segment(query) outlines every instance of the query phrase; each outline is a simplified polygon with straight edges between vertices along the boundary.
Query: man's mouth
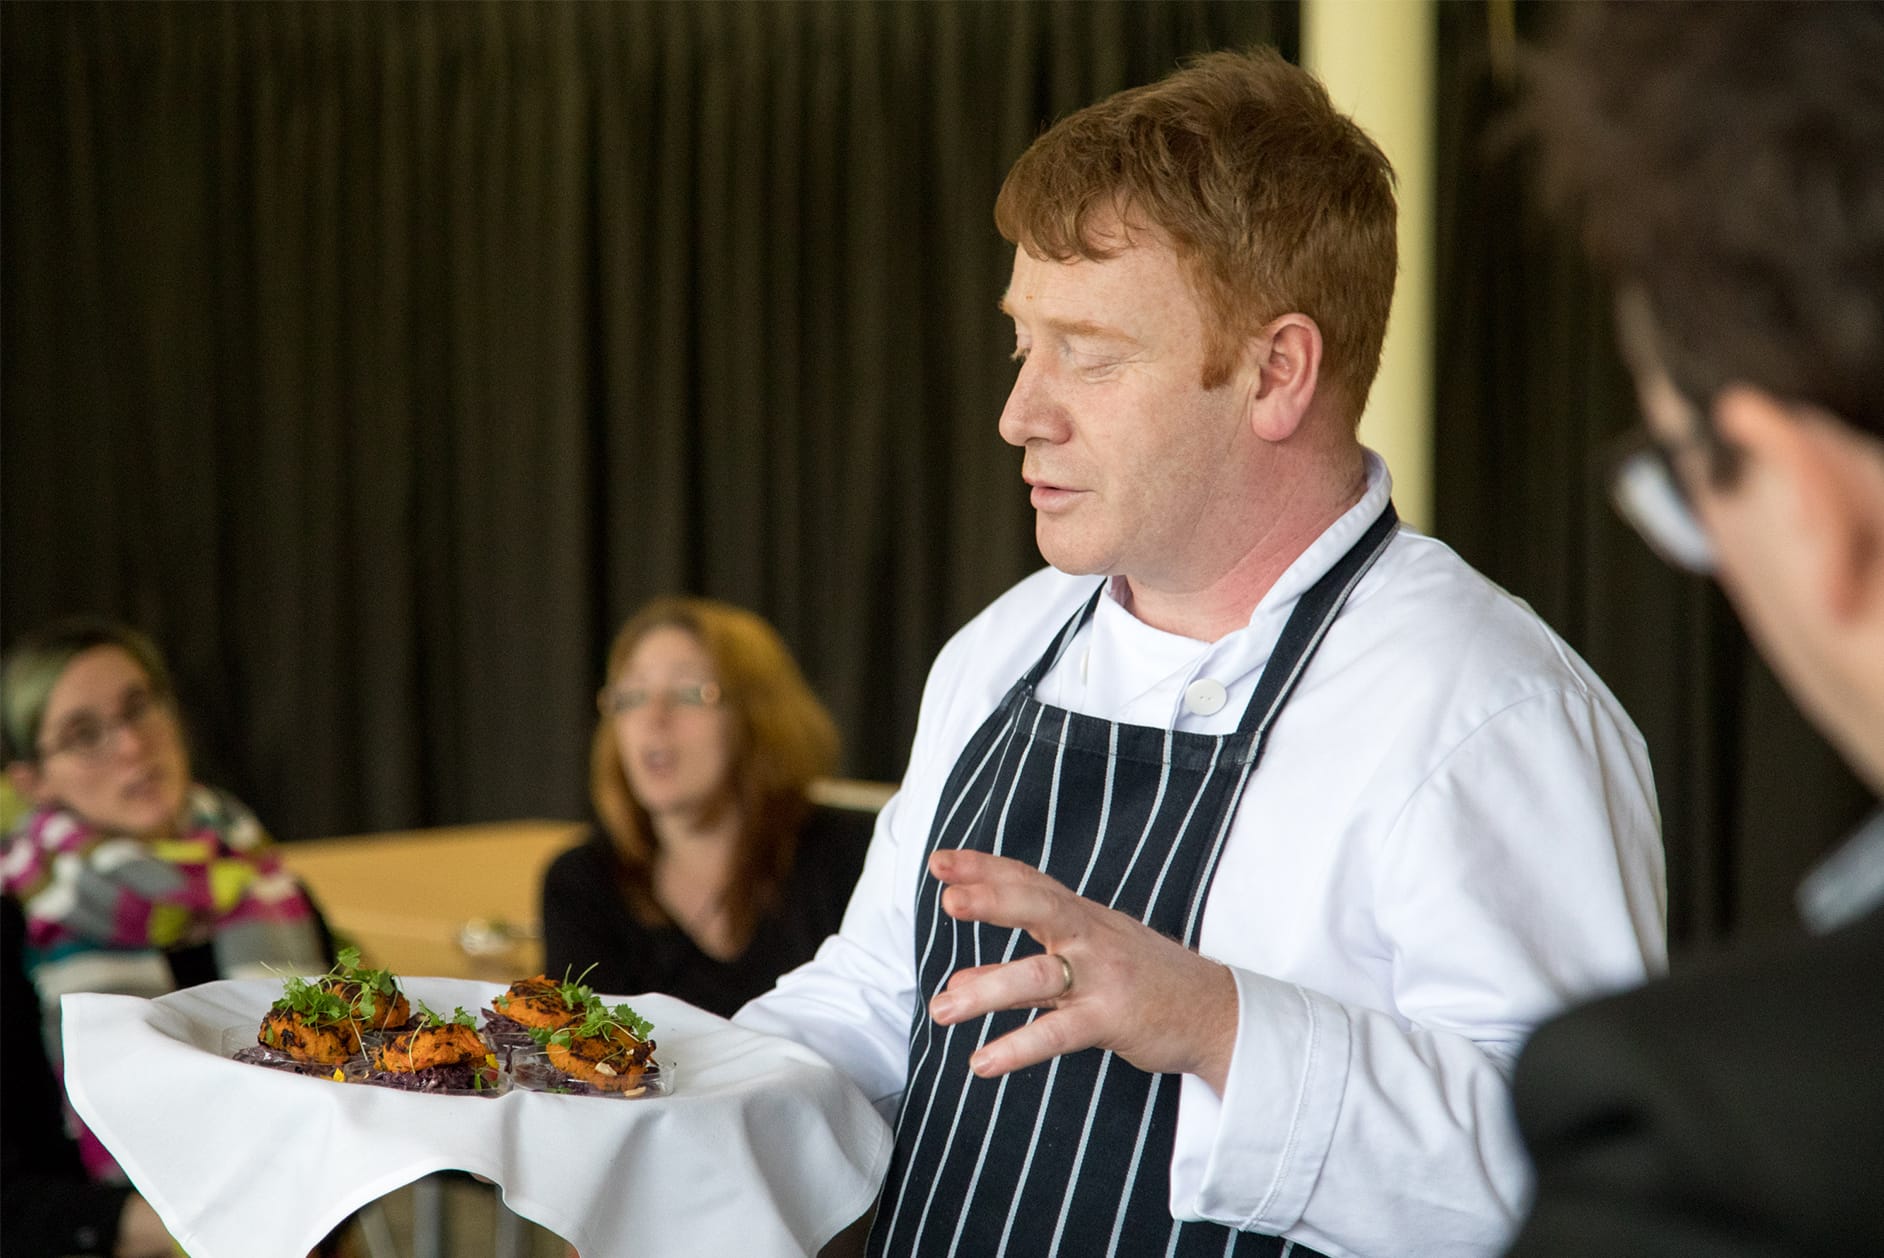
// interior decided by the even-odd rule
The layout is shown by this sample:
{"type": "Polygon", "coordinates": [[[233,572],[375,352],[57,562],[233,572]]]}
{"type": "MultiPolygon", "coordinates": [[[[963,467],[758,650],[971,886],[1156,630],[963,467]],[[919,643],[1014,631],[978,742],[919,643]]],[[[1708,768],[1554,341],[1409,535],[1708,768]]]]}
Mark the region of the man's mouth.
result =
{"type": "Polygon", "coordinates": [[[1024,476],[1024,480],[1030,487],[1030,503],[1036,510],[1049,512],[1066,508],[1085,491],[1058,484],[1043,478],[1024,476]]]}

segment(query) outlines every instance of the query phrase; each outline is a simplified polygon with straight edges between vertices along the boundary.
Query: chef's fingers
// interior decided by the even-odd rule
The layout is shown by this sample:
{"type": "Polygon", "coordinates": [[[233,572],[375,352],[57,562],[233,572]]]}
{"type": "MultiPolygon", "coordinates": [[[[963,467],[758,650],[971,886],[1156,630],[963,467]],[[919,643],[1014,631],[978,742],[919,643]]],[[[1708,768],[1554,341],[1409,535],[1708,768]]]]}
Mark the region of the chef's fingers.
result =
{"type": "Polygon", "coordinates": [[[985,965],[957,971],[949,980],[944,991],[930,1000],[930,1015],[941,1025],[954,1025],[994,1011],[1037,1007],[1050,1007],[1070,993],[1065,977],[1072,964],[1055,954],[1037,954],[1006,963],[985,965]]]}
{"type": "Polygon", "coordinates": [[[1021,862],[982,853],[951,851],[932,854],[930,870],[947,885],[941,895],[941,908],[953,918],[1025,930],[1049,949],[1078,934],[1085,912],[1098,907],[1078,897],[1054,879],[1021,862]]]}
{"type": "Polygon", "coordinates": [[[970,1058],[970,1068],[980,1078],[996,1078],[1023,1068],[1096,1045],[1097,1040],[1089,1019],[1074,1009],[1059,1009],[1044,1013],[1020,1027],[981,1046],[970,1058]]]}
{"type": "Polygon", "coordinates": [[[1148,1073],[1197,1073],[1221,1094],[1237,1036],[1238,1006],[1235,980],[1227,968],[1126,916],[1093,905],[1086,917],[1083,939],[1063,950],[961,972],[930,1002],[930,1015],[945,1026],[964,1023],[998,1010],[1038,1006],[1046,1012],[978,1049],[969,1063],[976,1074],[991,1078],[1064,1053],[1095,1047],[1111,1050],[1148,1073]]]}

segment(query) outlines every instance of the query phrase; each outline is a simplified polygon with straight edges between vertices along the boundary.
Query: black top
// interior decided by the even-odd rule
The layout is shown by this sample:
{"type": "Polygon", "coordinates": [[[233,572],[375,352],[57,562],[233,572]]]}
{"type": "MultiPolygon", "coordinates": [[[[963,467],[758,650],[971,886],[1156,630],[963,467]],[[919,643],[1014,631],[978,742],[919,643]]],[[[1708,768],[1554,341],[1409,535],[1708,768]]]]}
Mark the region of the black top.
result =
{"type": "Polygon", "coordinates": [[[648,927],[634,918],[620,885],[610,839],[598,828],[580,845],[558,855],[544,875],[541,906],[547,974],[557,979],[589,972],[583,982],[600,993],[661,992],[725,1017],[772,987],[779,975],[811,958],[820,943],[838,927],[863,862],[876,817],[872,812],[814,806],[802,829],[795,863],[778,905],[758,922],[752,941],[742,955],[727,963],[712,958],[676,926],[648,927]]]}
{"type": "Polygon", "coordinates": [[[4,1149],[0,1175],[4,1177],[5,1208],[0,1210],[0,1249],[10,1258],[50,1258],[54,1255],[109,1255],[115,1247],[121,1209],[131,1190],[128,1186],[92,1183],[87,1179],[77,1147],[65,1130],[61,1107],[62,1091],[48,1062],[41,1036],[40,1002],[23,967],[25,921],[17,902],[6,896],[0,900],[0,1008],[4,1008],[4,1056],[0,1056],[4,1149]]]}

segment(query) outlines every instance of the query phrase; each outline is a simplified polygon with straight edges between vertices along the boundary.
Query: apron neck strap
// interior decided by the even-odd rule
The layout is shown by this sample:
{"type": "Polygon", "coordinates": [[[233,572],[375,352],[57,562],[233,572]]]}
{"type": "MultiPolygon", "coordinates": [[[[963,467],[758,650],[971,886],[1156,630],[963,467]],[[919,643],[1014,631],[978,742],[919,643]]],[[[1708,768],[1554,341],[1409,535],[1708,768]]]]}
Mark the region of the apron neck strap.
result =
{"type": "Polygon", "coordinates": [[[1260,741],[1287,700],[1353,590],[1392,540],[1398,524],[1397,512],[1390,500],[1375,520],[1339,561],[1302,595],[1278,639],[1239,726],[1240,732],[1256,732],[1260,741]]]}
{"type": "MultiPolygon", "coordinates": [[[[1352,591],[1386,547],[1397,527],[1398,517],[1391,500],[1345,555],[1300,598],[1278,641],[1239,726],[1240,732],[1266,732],[1352,591]]],[[[1110,578],[1102,578],[1082,607],[1071,616],[1021,681],[1023,692],[1032,693],[1093,614],[1110,578]]]]}

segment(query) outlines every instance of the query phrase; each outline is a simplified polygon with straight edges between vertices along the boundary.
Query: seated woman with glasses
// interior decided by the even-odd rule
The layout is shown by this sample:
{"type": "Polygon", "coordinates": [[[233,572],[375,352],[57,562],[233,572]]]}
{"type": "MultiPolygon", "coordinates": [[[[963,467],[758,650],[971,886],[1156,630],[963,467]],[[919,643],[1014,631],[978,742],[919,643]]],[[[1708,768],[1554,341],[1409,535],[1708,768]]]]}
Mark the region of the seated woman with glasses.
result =
{"type": "Polygon", "coordinates": [[[873,829],[872,813],[814,805],[807,786],[836,767],[839,743],[834,725],[773,628],[752,613],[705,598],[664,598],[647,605],[622,628],[610,649],[591,756],[591,798],[599,825],[583,844],[559,855],[544,877],[542,911],[547,969],[607,993],[663,992],[725,1016],[770,987],[781,973],[808,959],[841,919],[873,829]]]}
{"type": "MultiPolygon", "coordinates": [[[[228,794],[194,783],[167,667],[145,636],[110,621],[86,618],[60,622],[22,640],[4,658],[1,726],[8,780],[28,808],[0,846],[0,887],[7,901],[6,967],[23,969],[39,1007],[31,1019],[9,998],[6,1061],[26,1061],[25,1047],[43,1033],[52,1067],[60,1061],[58,1001],[66,992],[105,992],[152,997],[209,979],[325,970],[327,945],[312,903],[280,865],[266,833],[244,806],[228,794]]],[[[104,1218],[86,1219],[83,1185],[39,1186],[29,1177],[18,1184],[48,1227],[65,1229],[47,1252],[106,1252],[155,1219],[132,1194],[91,1194],[108,1208],[104,1218]]],[[[65,1134],[56,1123],[30,1131],[9,1121],[5,1146],[10,1199],[17,1175],[55,1166],[65,1134]]],[[[107,1152],[81,1130],[79,1148],[85,1169],[97,1182],[120,1178],[107,1152]]],[[[25,1226],[26,1205],[9,1220],[25,1226]]]]}

